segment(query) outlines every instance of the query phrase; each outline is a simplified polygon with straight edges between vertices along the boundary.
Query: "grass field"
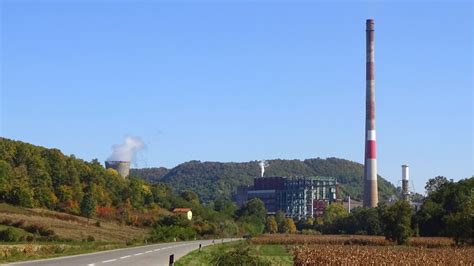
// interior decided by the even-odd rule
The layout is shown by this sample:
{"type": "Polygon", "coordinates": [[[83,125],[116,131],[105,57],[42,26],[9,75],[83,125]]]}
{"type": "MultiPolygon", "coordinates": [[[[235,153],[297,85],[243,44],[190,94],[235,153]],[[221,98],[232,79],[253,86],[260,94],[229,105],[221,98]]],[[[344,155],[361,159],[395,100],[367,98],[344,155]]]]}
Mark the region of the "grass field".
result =
{"type": "Polygon", "coordinates": [[[233,242],[204,247],[201,252],[197,251],[194,251],[179,259],[175,264],[177,266],[185,266],[189,265],[193,266],[202,265],[212,265],[212,261],[214,257],[236,249],[249,248],[249,254],[252,256],[257,256],[274,265],[293,265],[293,255],[282,245],[250,245],[244,241],[237,242],[233,242]]]}
{"type": "Polygon", "coordinates": [[[102,221],[97,225],[95,220],[88,221],[86,218],[48,210],[40,209],[30,209],[17,207],[2,203],[0,205],[0,230],[11,228],[23,239],[30,236],[29,241],[9,242],[0,242],[0,263],[24,260],[36,259],[78,254],[124,247],[132,245],[142,244],[144,237],[149,233],[147,229],[131,226],[121,225],[115,222],[102,221]],[[44,231],[49,230],[56,237],[49,241],[37,232],[34,233],[26,231],[32,228],[40,228],[44,231]]]}
{"type": "Polygon", "coordinates": [[[0,206],[0,221],[9,220],[13,222],[21,222],[25,225],[38,225],[53,230],[55,234],[62,239],[66,239],[74,241],[81,241],[86,239],[91,235],[96,241],[109,242],[128,242],[142,239],[148,232],[147,230],[137,227],[122,225],[115,222],[100,221],[100,226],[95,225],[95,220],[89,220],[83,217],[42,209],[29,209],[21,208],[2,203],[0,206]]]}

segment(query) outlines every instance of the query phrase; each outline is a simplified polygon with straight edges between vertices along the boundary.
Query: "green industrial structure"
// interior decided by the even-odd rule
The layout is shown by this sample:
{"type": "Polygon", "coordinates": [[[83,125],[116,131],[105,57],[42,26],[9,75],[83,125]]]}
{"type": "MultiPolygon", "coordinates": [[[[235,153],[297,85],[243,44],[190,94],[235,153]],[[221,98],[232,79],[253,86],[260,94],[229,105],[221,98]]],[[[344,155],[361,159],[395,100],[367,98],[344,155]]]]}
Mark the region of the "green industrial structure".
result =
{"type": "Polygon", "coordinates": [[[248,187],[240,187],[238,193],[238,203],[241,204],[250,199],[255,198],[262,199],[269,214],[272,214],[280,210],[285,212],[286,216],[299,219],[312,218],[320,216],[323,214],[327,206],[337,200],[337,181],[335,177],[312,176],[310,177],[260,177],[254,179],[254,186],[248,187]]]}

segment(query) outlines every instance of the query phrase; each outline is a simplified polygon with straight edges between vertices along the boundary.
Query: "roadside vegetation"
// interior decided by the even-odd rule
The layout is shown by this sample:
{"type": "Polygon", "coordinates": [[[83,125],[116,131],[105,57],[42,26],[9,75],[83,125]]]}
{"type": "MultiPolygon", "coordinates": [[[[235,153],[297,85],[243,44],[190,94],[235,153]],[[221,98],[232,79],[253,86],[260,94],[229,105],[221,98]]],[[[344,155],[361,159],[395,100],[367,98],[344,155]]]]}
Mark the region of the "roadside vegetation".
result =
{"type": "Polygon", "coordinates": [[[208,246],[200,251],[196,250],[179,259],[176,263],[175,266],[200,265],[264,265],[293,265],[293,254],[282,245],[257,245],[251,244],[247,241],[240,241],[208,246]]]}
{"type": "Polygon", "coordinates": [[[11,243],[8,245],[0,245],[0,263],[14,262],[18,261],[39,259],[63,256],[108,250],[127,247],[130,246],[124,243],[103,242],[85,241],[75,241],[69,242],[47,242],[25,243],[11,243]]]}

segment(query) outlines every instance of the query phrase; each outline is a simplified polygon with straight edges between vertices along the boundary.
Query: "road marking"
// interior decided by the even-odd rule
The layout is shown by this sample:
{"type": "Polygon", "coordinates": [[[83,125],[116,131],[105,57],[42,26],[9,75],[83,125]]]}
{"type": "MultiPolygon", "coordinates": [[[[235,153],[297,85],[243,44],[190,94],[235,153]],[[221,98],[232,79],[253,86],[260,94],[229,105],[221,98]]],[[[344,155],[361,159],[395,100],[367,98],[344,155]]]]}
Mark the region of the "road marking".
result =
{"type": "Polygon", "coordinates": [[[127,256],[120,257],[120,259],[123,259],[131,257],[131,255],[127,255],[127,256]]]}
{"type": "Polygon", "coordinates": [[[154,251],[150,250],[148,251],[144,252],[146,253],[150,253],[154,251]]]}
{"type": "Polygon", "coordinates": [[[145,254],[143,253],[136,253],[138,254],[134,254],[134,256],[137,256],[145,254]]]}
{"type": "Polygon", "coordinates": [[[154,251],[158,251],[162,249],[154,249],[154,251]]]}
{"type": "Polygon", "coordinates": [[[91,263],[93,264],[88,264],[88,266],[95,266],[95,264],[91,263]]]}
{"type": "Polygon", "coordinates": [[[102,263],[106,263],[115,261],[118,259],[112,259],[110,260],[102,261],[102,263]]]}

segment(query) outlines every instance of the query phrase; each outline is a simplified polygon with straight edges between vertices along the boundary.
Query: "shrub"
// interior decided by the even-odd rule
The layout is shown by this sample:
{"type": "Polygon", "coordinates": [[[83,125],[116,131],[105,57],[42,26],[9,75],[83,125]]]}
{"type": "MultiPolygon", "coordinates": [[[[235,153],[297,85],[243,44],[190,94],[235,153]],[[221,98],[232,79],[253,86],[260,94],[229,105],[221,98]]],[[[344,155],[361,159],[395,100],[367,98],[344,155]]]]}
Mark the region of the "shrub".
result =
{"type": "Polygon", "coordinates": [[[38,231],[38,233],[42,236],[51,236],[55,235],[55,232],[53,230],[45,228],[46,227],[40,227],[38,231]]]}
{"type": "Polygon", "coordinates": [[[7,218],[8,219],[4,219],[1,223],[1,224],[9,226],[13,224],[13,221],[12,220],[7,218]]]}
{"type": "Polygon", "coordinates": [[[34,224],[33,224],[31,225],[30,225],[23,227],[24,230],[30,233],[36,234],[40,234],[40,231],[43,230],[42,226],[34,224]]]}
{"type": "Polygon", "coordinates": [[[19,234],[15,230],[11,228],[7,228],[7,229],[0,231],[0,241],[9,242],[15,242],[19,240],[19,234]]]}
{"type": "Polygon", "coordinates": [[[192,228],[186,227],[182,227],[173,225],[171,226],[158,226],[154,229],[152,231],[148,240],[152,242],[174,241],[175,240],[190,240],[195,238],[196,236],[196,231],[192,228]]]}
{"type": "Polygon", "coordinates": [[[24,225],[25,221],[23,220],[19,220],[14,222],[10,225],[12,226],[15,227],[19,228],[17,227],[22,227],[24,225]]]}
{"type": "Polygon", "coordinates": [[[87,242],[91,242],[95,241],[95,237],[91,235],[90,234],[87,238],[87,242]]]}

